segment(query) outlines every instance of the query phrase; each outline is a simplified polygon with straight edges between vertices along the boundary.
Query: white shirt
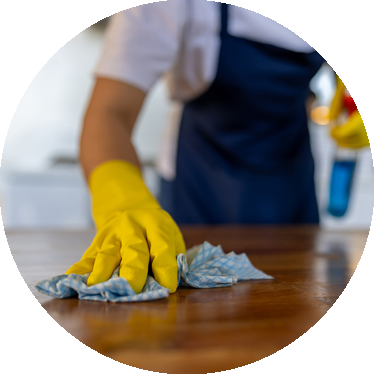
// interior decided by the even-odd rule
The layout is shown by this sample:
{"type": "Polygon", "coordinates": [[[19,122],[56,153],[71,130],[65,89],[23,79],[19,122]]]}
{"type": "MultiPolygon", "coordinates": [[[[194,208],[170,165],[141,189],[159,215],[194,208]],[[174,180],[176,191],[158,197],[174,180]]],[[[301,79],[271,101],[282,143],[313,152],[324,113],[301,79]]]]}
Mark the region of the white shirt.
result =
{"type": "MultiPolygon", "coordinates": [[[[95,72],[96,76],[114,79],[132,84],[146,93],[160,77],[165,76],[168,82],[171,99],[184,102],[199,96],[215,78],[218,62],[220,46],[220,3],[203,0],[168,0],[135,7],[118,13],[112,16],[107,30],[103,53],[95,72]]],[[[256,13],[236,6],[228,6],[228,33],[237,36],[299,52],[313,52],[313,48],[291,31],[270,19],[256,13]]]]}

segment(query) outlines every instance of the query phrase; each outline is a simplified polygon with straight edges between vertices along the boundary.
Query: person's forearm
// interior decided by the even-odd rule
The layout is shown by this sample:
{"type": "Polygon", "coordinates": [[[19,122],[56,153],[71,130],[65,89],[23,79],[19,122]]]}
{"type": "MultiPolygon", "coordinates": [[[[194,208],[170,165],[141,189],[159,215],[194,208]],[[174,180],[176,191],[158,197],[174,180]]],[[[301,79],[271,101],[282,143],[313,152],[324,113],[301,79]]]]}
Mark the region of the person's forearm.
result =
{"type": "Polygon", "coordinates": [[[92,171],[100,164],[107,161],[122,159],[132,163],[136,166],[140,168],[140,163],[134,148],[131,142],[131,133],[129,129],[130,126],[125,124],[123,119],[114,113],[95,113],[94,111],[87,113],[85,120],[80,143],[80,161],[87,181],[92,171]]]}
{"type": "Polygon", "coordinates": [[[122,83],[104,80],[97,82],[89,105],[84,120],[83,128],[80,141],[80,160],[87,182],[92,171],[101,163],[111,160],[124,160],[129,162],[140,168],[140,163],[135,150],[131,142],[131,133],[142,103],[144,97],[144,93],[132,87],[128,86],[124,88],[122,83]]]}

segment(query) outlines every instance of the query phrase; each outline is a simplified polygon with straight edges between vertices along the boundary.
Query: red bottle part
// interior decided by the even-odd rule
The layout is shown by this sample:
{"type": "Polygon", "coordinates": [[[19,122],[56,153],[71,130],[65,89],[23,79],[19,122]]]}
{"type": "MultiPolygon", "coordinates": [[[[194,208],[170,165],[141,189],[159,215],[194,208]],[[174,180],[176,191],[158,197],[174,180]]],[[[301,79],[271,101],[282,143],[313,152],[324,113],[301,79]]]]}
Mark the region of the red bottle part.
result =
{"type": "Polygon", "coordinates": [[[351,115],[363,104],[364,100],[356,96],[344,96],[343,98],[343,102],[344,108],[346,108],[349,115],[351,115]]]}

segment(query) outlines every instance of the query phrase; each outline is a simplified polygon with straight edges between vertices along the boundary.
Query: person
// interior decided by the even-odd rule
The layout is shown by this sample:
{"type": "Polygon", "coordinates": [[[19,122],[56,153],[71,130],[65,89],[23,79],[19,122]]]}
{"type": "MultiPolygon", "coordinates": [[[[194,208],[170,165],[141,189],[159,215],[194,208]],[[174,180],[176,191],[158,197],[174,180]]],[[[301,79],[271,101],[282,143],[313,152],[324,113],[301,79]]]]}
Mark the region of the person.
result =
{"type": "Polygon", "coordinates": [[[136,7],[114,15],[108,28],[103,54],[96,71],[96,82],[86,114],[81,137],[80,159],[92,196],[92,208],[97,234],[80,261],[72,266],[66,273],[89,274],[88,286],[108,280],[119,265],[121,277],[125,277],[136,293],[141,291],[150,270],[158,283],[174,292],[178,281],[177,254],[185,252],[185,245],[178,224],[221,224],[225,223],[268,224],[319,223],[314,184],[314,164],[310,147],[305,104],[309,94],[309,83],[324,62],[323,58],[303,40],[286,28],[263,16],[238,7],[202,0],[170,0],[136,7]],[[162,178],[159,202],[149,192],[141,177],[141,166],[131,141],[133,127],[147,93],[154,83],[165,74],[175,110],[169,130],[170,138],[159,163],[162,178]]]}

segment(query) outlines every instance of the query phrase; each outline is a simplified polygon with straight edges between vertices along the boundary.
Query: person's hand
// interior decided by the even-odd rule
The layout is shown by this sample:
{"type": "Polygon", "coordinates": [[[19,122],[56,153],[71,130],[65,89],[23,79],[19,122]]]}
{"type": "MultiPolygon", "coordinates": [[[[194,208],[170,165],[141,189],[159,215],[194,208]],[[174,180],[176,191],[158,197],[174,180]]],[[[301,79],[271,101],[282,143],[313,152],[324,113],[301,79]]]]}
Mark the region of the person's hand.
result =
{"type": "Polygon", "coordinates": [[[330,113],[331,135],[341,147],[352,148],[358,149],[370,145],[369,141],[363,121],[358,110],[354,111],[345,122],[339,124],[339,117],[344,109],[343,100],[345,92],[345,86],[339,77],[337,77],[337,86],[335,94],[331,104],[330,113]]]}
{"type": "Polygon", "coordinates": [[[172,292],[176,292],[178,268],[176,258],[179,253],[185,253],[185,244],[180,230],[169,214],[162,209],[142,181],[140,170],[131,164],[124,161],[110,161],[100,165],[92,172],[89,184],[92,195],[93,215],[98,231],[91,245],[84,254],[81,260],[69,268],[66,274],[82,274],[91,273],[87,281],[88,286],[103,282],[109,279],[116,268],[120,266],[120,275],[128,281],[137,294],[141,291],[145,283],[150,263],[155,278],[158,283],[172,292]]]}

